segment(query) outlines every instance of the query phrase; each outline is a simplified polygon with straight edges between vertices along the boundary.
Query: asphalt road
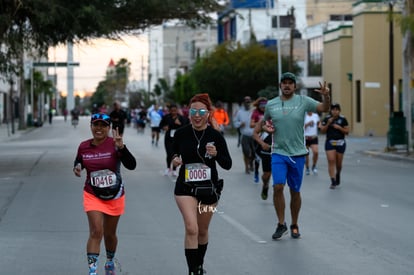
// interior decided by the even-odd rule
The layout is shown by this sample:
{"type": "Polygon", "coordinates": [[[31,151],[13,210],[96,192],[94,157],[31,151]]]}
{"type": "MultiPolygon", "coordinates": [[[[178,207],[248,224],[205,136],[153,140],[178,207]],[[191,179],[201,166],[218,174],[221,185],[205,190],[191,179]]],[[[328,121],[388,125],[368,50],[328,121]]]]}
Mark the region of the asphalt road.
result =
{"type": "MultiPolygon", "coordinates": [[[[236,137],[226,136],[234,164],[230,171],[219,171],[225,181],[222,198],[212,222],[210,232],[210,240],[205,262],[205,267],[208,275],[227,274],[231,275],[250,274],[319,274],[414,274],[414,225],[413,214],[414,204],[414,163],[381,159],[361,154],[359,150],[376,145],[363,138],[349,138],[347,151],[345,156],[341,187],[331,191],[324,151],[320,145],[319,175],[305,176],[302,189],[302,208],[299,221],[302,238],[295,241],[288,235],[277,241],[272,241],[271,236],[275,230],[276,220],[271,198],[264,202],[260,197],[261,185],[254,184],[252,176],[244,173],[241,149],[237,147],[236,137]]],[[[87,274],[85,247],[88,234],[87,219],[82,207],[82,190],[83,180],[72,175],[72,164],[79,142],[90,137],[88,119],[82,119],[76,130],[59,118],[55,118],[52,125],[47,124],[13,140],[0,143],[0,270],[5,274],[58,274],[62,275],[87,274]]],[[[173,179],[162,175],[165,166],[165,154],[162,141],[159,147],[151,146],[149,129],[143,134],[138,134],[133,128],[126,128],[125,142],[137,159],[139,165],[135,171],[122,170],[126,180],[127,206],[125,215],[121,218],[118,232],[119,242],[117,256],[122,266],[119,275],[159,275],[163,274],[182,275],[187,273],[183,244],[183,223],[173,197],[173,179]]],[[[290,224],[290,211],[286,207],[287,224],[290,224]]],[[[103,274],[102,263],[99,271],[103,274]]],[[[287,202],[289,197],[286,189],[287,202]]]]}

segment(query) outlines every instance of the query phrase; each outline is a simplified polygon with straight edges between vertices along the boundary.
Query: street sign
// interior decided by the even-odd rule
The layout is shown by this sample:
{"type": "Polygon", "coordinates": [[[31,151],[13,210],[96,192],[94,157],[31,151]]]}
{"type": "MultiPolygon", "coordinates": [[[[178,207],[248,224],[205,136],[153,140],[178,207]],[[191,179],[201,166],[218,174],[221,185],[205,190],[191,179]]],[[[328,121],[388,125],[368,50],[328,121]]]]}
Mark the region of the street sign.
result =
{"type": "Polygon", "coordinates": [[[79,66],[79,62],[33,62],[33,67],[64,67],[75,66],[79,66]]]}

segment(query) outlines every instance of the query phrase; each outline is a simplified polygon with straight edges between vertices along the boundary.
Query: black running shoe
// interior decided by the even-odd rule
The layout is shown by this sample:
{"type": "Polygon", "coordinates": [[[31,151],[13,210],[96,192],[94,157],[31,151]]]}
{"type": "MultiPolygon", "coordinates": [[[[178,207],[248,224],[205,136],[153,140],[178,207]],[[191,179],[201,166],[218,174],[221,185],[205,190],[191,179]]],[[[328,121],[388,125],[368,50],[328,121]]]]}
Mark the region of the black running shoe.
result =
{"type": "Polygon", "coordinates": [[[267,200],[268,196],[268,192],[269,188],[268,186],[263,185],[262,190],[261,197],[263,200],[267,200]]]}
{"type": "Polygon", "coordinates": [[[294,224],[290,226],[291,233],[291,237],[295,239],[300,238],[300,236],[299,229],[297,224],[294,224]]]}
{"type": "Polygon", "coordinates": [[[337,185],[336,180],[335,178],[331,178],[331,182],[330,189],[335,189],[337,185]]]}
{"type": "Polygon", "coordinates": [[[204,269],[202,265],[201,264],[198,268],[197,273],[195,274],[200,275],[208,274],[207,273],[205,269],[204,269]]]}
{"type": "Polygon", "coordinates": [[[287,227],[285,222],[283,225],[278,223],[278,225],[275,232],[272,236],[272,239],[275,240],[279,239],[280,238],[284,235],[287,234],[287,227]]]}
{"type": "Polygon", "coordinates": [[[340,175],[338,172],[336,175],[336,186],[340,185],[340,175]]]}

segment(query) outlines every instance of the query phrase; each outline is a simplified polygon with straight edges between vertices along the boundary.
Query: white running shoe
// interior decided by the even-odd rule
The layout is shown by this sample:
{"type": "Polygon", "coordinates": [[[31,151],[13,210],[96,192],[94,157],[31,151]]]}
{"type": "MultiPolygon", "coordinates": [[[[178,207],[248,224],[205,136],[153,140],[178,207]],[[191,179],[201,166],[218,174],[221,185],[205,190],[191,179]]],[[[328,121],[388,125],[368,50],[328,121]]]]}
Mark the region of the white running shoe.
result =
{"type": "Polygon", "coordinates": [[[170,169],[166,169],[164,172],[164,176],[167,176],[171,175],[171,170],[170,169]]]}

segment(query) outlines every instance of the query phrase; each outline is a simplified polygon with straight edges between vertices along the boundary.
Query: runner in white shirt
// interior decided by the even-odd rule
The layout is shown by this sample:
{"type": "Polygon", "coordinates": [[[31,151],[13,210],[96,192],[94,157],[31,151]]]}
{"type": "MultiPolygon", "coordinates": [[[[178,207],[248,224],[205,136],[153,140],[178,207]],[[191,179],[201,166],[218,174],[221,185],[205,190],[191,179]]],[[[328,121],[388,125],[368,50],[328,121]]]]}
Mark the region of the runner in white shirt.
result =
{"type": "MultiPolygon", "coordinates": [[[[316,166],[318,159],[318,130],[320,122],[320,118],[318,114],[312,112],[308,112],[305,116],[304,125],[305,128],[304,133],[307,151],[312,151],[312,170],[313,174],[317,175],[317,170],[316,166]]],[[[310,175],[309,162],[309,155],[306,155],[305,163],[306,175],[310,175]]]]}

